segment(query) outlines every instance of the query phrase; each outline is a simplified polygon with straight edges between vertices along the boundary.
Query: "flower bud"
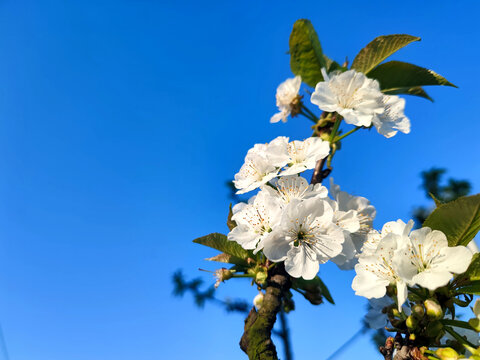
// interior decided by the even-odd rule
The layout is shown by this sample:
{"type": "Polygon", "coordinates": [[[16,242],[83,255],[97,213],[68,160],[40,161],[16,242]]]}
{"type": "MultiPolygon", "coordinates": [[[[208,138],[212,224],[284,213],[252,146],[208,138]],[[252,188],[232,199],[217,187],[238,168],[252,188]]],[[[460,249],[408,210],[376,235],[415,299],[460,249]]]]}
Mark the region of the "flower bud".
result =
{"type": "Polygon", "coordinates": [[[264,294],[260,292],[260,293],[255,296],[253,300],[253,303],[257,310],[261,310],[260,309],[263,304],[264,296],[264,294]]]}
{"type": "Polygon", "coordinates": [[[412,307],[412,315],[417,319],[422,319],[425,313],[424,307],[420,304],[417,304],[412,307]]]}
{"type": "Polygon", "coordinates": [[[400,313],[397,308],[392,308],[391,312],[394,317],[399,317],[397,318],[401,317],[400,313]]]}
{"type": "Polygon", "coordinates": [[[449,347],[445,348],[441,348],[436,350],[435,354],[442,360],[455,360],[459,359],[459,355],[458,354],[455,350],[449,347]]]}
{"type": "Polygon", "coordinates": [[[432,299],[428,299],[424,301],[424,305],[426,310],[426,313],[429,318],[434,320],[438,320],[443,318],[443,311],[440,305],[436,300],[432,299]]]}
{"type": "Polygon", "coordinates": [[[323,132],[325,133],[322,133],[320,134],[320,138],[325,141],[329,141],[330,137],[330,134],[323,132]]]}
{"type": "Polygon", "coordinates": [[[418,323],[418,319],[411,315],[407,317],[406,321],[406,325],[408,329],[413,330],[417,327],[418,323]]]}
{"type": "Polygon", "coordinates": [[[260,285],[264,285],[266,282],[268,275],[266,271],[258,271],[255,275],[255,282],[260,285]]]}
{"type": "Polygon", "coordinates": [[[468,321],[469,324],[475,331],[480,332],[480,319],[478,318],[473,318],[468,321]]]}

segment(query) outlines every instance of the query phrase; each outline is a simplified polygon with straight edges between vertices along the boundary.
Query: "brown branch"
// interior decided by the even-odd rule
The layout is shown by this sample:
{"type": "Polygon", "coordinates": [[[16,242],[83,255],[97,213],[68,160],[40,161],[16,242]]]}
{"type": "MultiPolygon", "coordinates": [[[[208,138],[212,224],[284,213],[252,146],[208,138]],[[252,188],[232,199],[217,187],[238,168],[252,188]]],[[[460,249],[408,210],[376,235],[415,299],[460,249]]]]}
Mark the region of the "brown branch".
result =
{"type": "Polygon", "coordinates": [[[240,341],[240,348],[248,355],[250,360],[278,360],[276,349],[271,338],[272,330],[275,323],[277,314],[281,310],[282,299],[287,291],[290,289],[291,283],[289,275],[285,271],[283,264],[278,264],[269,271],[263,303],[258,312],[253,307],[245,321],[244,333],[240,341]]]}
{"type": "Polygon", "coordinates": [[[323,169],[324,166],[327,159],[328,158],[325,158],[317,161],[315,169],[311,179],[311,184],[313,184],[322,183],[323,179],[324,179],[330,174],[332,170],[331,168],[323,169]]]}

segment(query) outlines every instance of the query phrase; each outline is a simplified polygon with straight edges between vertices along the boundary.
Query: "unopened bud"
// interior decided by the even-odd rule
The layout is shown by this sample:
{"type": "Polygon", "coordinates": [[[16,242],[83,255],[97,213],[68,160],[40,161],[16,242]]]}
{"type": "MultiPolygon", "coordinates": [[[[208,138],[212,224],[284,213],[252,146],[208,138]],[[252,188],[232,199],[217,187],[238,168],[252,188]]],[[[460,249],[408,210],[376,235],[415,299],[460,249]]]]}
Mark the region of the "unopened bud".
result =
{"type": "Polygon", "coordinates": [[[261,310],[260,309],[263,304],[264,296],[264,294],[260,292],[260,293],[255,296],[253,300],[253,303],[257,310],[261,310]]]}
{"type": "Polygon", "coordinates": [[[393,316],[396,317],[401,317],[401,315],[397,308],[393,308],[391,311],[393,316]]]}
{"type": "Polygon", "coordinates": [[[329,134],[325,132],[320,134],[320,138],[325,141],[329,141],[330,137],[330,134],[329,134]]]}
{"type": "Polygon", "coordinates": [[[260,285],[264,285],[266,282],[268,276],[266,271],[260,271],[256,273],[255,278],[255,282],[260,285]]]}
{"type": "Polygon", "coordinates": [[[424,301],[424,305],[426,310],[426,313],[429,318],[434,320],[438,320],[443,318],[443,311],[440,305],[436,300],[432,299],[428,299],[424,301]]]}
{"type": "Polygon", "coordinates": [[[480,332],[480,319],[478,318],[473,318],[468,321],[469,324],[475,331],[480,332]]]}
{"type": "Polygon", "coordinates": [[[406,321],[406,325],[410,330],[414,330],[417,326],[418,324],[418,320],[413,316],[411,315],[407,317],[406,321]]]}
{"type": "Polygon", "coordinates": [[[455,350],[449,347],[445,348],[441,348],[436,350],[435,354],[442,360],[455,360],[459,359],[459,355],[458,354],[455,350]]]}
{"type": "Polygon", "coordinates": [[[421,304],[417,304],[412,307],[412,314],[415,318],[420,319],[422,319],[425,313],[424,307],[421,304]]]}

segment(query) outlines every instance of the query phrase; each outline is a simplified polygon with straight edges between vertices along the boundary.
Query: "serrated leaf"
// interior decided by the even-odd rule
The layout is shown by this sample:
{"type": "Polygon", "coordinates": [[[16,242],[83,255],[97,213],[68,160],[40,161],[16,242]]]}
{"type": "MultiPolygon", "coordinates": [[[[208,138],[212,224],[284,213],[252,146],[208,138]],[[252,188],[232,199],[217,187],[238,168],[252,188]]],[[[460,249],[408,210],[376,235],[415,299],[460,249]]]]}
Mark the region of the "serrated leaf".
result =
{"type": "Polygon", "coordinates": [[[443,77],[432,70],[427,69],[413,64],[397,61],[390,61],[380,65],[370,72],[368,76],[379,81],[382,91],[390,90],[389,91],[407,88],[432,85],[440,85],[456,87],[455,85],[451,83],[443,77]]]}
{"type": "MultiPolygon", "coordinates": [[[[328,301],[332,304],[335,304],[333,299],[327,287],[324,283],[317,275],[314,279],[310,280],[306,280],[302,278],[295,278],[292,280],[293,284],[293,287],[302,290],[313,293],[318,292],[328,301]]],[[[309,301],[311,300],[307,297],[306,297],[309,301]]]]}
{"type": "Polygon", "coordinates": [[[420,41],[421,38],[405,34],[392,34],[394,35],[379,36],[372,41],[358,53],[353,62],[351,68],[363,73],[366,75],[379,64],[388,57],[400,49],[414,41],[420,41]]]}
{"type": "Polygon", "coordinates": [[[464,274],[463,276],[469,277],[468,278],[472,281],[476,281],[480,280],[480,253],[475,253],[472,258],[471,262],[467,270],[464,274]]]}
{"type": "Polygon", "coordinates": [[[227,220],[227,225],[230,231],[237,226],[236,222],[232,220],[233,213],[232,210],[232,204],[230,204],[229,207],[229,212],[227,220]]]}
{"type": "Polygon", "coordinates": [[[429,100],[433,102],[434,102],[433,98],[431,98],[423,88],[419,86],[416,86],[412,87],[408,87],[390,90],[383,90],[381,91],[387,95],[409,95],[421,97],[429,100]]]}
{"type": "Polygon", "coordinates": [[[246,266],[248,265],[247,261],[225,253],[221,253],[213,257],[207,258],[204,260],[210,261],[214,261],[223,263],[227,263],[237,265],[246,266]]]}
{"type": "Polygon", "coordinates": [[[241,247],[239,244],[233,241],[229,241],[225,235],[218,233],[214,233],[198,238],[192,241],[193,242],[216,249],[222,252],[230,255],[240,259],[246,260],[249,256],[249,252],[241,247]]]}
{"type": "Polygon", "coordinates": [[[335,71],[338,71],[343,72],[348,70],[347,68],[342,66],[338,63],[336,61],[332,60],[325,55],[323,55],[324,59],[325,59],[326,71],[328,73],[335,71]]]}
{"type": "MultiPolygon", "coordinates": [[[[318,82],[323,81],[323,77],[321,73],[322,68],[327,67],[326,58],[323,54],[320,42],[313,26],[309,20],[301,19],[295,22],[289,41],[290,65],[293,74],[302,76],[302,81],[312,87],[315,87],[318,82]]],[[[332,66],[333,62],[329,64],[332,66]]]]}
{"type": "Polygon", "coordinates": [[[423,225],[433,229],[442,231],[447,237],[449,246],[466,245],[473,239],[480,229],[480,194],[470,196],[466,196],[439,206],[428,216],[423,225]]]}
{"type": "Polygon", "coordinates": [[[434,200],[436,207],[437,207],[443,204],[443,202],[436,197],[433,193],[429,192],[429,196],[434,200]]]}

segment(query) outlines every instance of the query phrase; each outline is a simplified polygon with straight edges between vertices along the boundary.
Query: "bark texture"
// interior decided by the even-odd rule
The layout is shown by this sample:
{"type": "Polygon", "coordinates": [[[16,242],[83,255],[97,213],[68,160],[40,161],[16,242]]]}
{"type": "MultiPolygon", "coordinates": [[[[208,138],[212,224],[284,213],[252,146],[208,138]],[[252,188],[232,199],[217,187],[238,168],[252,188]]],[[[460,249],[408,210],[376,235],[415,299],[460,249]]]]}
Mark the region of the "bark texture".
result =
{"type": "Polygon", "coordinates": [[[248,356],[250,360],[277,360],[278,358],[275,346],[271,338],[272,330],[276,320],[277,315],[281,308],[283,298],[286,292],[290,289],[291,283],[290,279],[283,266],[279,264],[271,269],[268,275],[267,281],[267,285],[262,305],[258,312],[253,307],[250,312],[245,321],[244,333],[240,341],[240,347],[248,356]]]}

